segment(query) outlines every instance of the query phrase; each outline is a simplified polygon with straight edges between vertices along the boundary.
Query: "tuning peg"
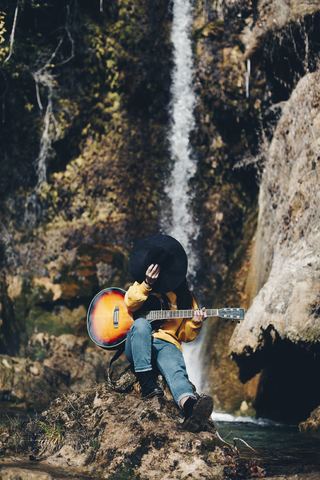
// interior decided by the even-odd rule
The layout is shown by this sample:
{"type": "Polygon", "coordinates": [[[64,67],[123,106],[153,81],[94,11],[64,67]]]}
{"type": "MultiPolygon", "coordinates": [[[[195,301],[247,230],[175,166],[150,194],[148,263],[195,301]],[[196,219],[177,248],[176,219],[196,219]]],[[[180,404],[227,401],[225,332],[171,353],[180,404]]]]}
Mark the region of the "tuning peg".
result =
{"type": "Polygon", "coordinates": [[[232,325],[234,322],[234,320],[232,318],[231,321],[232,325]]]}
{"type": "Polygon", "coordinates": [[[228,308],[228,306],[226,305],[222,308],[228,308]]]}
{"type": "Polygon", "coordinates": [[[240,324],[241,323],[239,319],[237,323],[240,324]]]}
{"type": "Polygon", "coordinates": [[[234,308],[234,306],[231,306],[231,308],[234,308]]]}

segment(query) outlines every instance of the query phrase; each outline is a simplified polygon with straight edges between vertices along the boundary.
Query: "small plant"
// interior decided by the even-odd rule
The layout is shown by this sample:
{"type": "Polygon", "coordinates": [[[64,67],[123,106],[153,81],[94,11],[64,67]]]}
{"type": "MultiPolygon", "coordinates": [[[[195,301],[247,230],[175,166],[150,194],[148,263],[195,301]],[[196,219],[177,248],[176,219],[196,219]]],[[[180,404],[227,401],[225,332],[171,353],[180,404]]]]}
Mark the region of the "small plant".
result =
{"type": "Polygon", "coordinates": [[[43,422],[39,422],[39,425],[44,432],[44,433],[39,440],[39,442],[42,447],[42,451],[49,446],[53,450],[60,444],[61,444],[64,438],[64,431],[63,427],[59,424],[49,425],[43,422]]]}
{"type": "Polygon", "coordinates": [[[97,450],[99,446],[99,440],[97,439],[92,439],[90,442],[90,447],[92,451],[97,450]]]}
{"type": "Polygon", "coordinates": [[[19,425],[21,421],[18,417],[9,417],[7,414],[6,416],[9,422],[10,428],[17,430],[19,425]]]}

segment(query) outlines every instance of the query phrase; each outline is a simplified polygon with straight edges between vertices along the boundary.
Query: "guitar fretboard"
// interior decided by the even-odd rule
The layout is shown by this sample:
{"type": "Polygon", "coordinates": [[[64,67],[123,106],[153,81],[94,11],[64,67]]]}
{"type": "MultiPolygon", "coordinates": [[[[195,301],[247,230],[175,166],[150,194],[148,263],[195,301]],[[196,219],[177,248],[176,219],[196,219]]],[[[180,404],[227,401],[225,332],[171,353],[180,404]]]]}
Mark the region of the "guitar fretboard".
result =
{"type": "MultiPolygon", "coordinates": [[[[148,320],[160,320],[178,318],[193,318],[195,313],[195,310],[158,310],[154,311],[149,311],[145,317],[148,320]]],[[[219,315],[218,310],[219,309],[206,309],[206,312],[208,317],[217,316],[219,315]]]]}

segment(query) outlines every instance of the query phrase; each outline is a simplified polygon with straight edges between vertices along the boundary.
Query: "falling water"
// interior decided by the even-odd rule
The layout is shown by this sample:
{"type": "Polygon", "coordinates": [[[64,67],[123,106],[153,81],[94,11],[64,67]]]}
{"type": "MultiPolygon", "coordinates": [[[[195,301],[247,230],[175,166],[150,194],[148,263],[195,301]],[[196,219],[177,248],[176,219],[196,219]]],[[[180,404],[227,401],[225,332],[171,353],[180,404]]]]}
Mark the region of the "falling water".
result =
{"type": "MultiPolygon", "coordinates": [[[[171,179],[166,191],[172,205],[172,227],[163,224],[163,230],[168,234],[179,240],[186,250],[188,257],[188,269],[191,281],[196,272],[197,264],[197,253],[192,247],[193,241],[197,239],[199,230],[193,221],[188,205],[190,200],[189,187],[189,181],[195,173],[196,167],[190,145],[190,133],[195,125],[194,114],[193,114],[196,102],[196,97],[193,86],[193,64],[191,40],[191,32],[193,16],[191,0],[174,0],[173,9],[173,18],[171,38],[174,51],[174,67],[172,75],[172,82],[171,93],[172,97],[171,110],[171,129],[170,138],[171,157],[174,163],[171,179]]],[[[199,355],[201,340],[200,338],[190,344],[182,346],[190,379],[197,387],[200,380],[199,355]]]]}
{"type": "Polygon", "coordinates": [[[173,18],[171,38],[174,52],[174,68],[172,74],[172,80],[171,93],[172,97],[171,108],[171,126],[170,141],[171,157],[174,163],[171,179],[166,191],[172,206],[172,223],[171,227],[163,223],[163,230],[168,234],[179,240],[187,252],[189,263],[189,275],[194,275],[196,271],[197,258],[195,253],[192,249],[192,241],[198,237],[198,228],[194,223],[188,207],[189,197],[189,179],[194,175],[196,166],[191,154],[191,150],[189,141],[190,133],[195,124],[193,112],[196,102],[196,98],[193,86],[193,65],[191,41],[190,35],[192,24],[192,8],[190,0],[174,0],[173,9],[173,18]]]}

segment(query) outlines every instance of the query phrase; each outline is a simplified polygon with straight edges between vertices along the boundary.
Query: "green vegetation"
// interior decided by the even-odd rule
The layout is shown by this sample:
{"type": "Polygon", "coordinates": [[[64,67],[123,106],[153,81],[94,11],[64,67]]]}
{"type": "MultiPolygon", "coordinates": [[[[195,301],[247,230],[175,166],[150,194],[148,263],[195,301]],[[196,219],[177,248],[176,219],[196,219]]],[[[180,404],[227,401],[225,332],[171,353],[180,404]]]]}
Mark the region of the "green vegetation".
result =
{"type": "MultiPolygon", "coordinates": [[[[121,221],[123,214],[133,229],[139,219],[148,232],[153,229],[165,172],[168,166],[165,135],[170,71],[170,53],[168,38],[167,2],[155,2],[152,6],[142,0],[133,3],[128,0],[108,3],[102,13],[81,3],[60,1],[52,5],[42,2],[36,3],[28,0],[21,4],[12,53],[9,61],[2,66],[5,95],[4,128],[1,135],[1,143],[4,147],[1,152],[0,163],[2,184],[1,191],[4,198],[14,194],[11,217],[16,225],[34,227],[42,217],[42,222],[69,222],[75,219],[90,220],[90,224],[103,221],[121,221]],[[32,196],[36,185],[36,197],[32,196]]],[[[13,18],[15,7],[7,5],[7,22],[13,18]]],[[[9,49],[7,36],[4,49],[9,49]]]]}
{"type": "Polygon", "coordinates": [[[6,1],[0,16],[0,69],[0,90],[3,94],[0,164],[0,267],[12,275],[18,275],[23,286],[13,299],[13,305],[6,324],[11,323],[11,330],[16,324],[22,344],[34,330],[56,334],[73,333],[92,297],[100,289],[111,285],[125,287],[131,280],[127,267],[128,254],[132,241],[144,234],[154,234],[158,229],[160,203],[169,169],[166,134],[167,127],[171,60],[171,47],[169,42],[170,20],[167,0],[153,2],[124,0],[105,2],[103,12],[95,5],[90,6],[85,2],[60,0],[53,4],[42,1],[25,0],[16,5],[6,1]],[[18,12],[16,25],[13,29],[16,7],[18,12]],[[46,279],[37,283],[34,279],[40,277],[46,279]]]}
{"type": "Polygon", "coordinates": [[[61,445],[65,435],[64,428],[59,424],[48,425],[40,420],[39,425],[44,432],[43,437],[39,439],[39,442],[44,449],[48,448],[48,444],[52,450],[61,445]]]}

